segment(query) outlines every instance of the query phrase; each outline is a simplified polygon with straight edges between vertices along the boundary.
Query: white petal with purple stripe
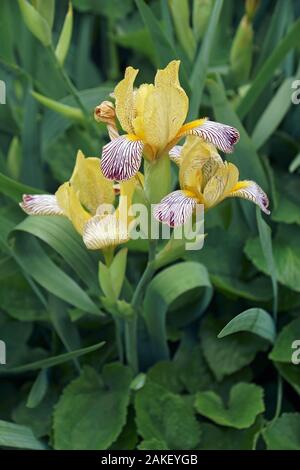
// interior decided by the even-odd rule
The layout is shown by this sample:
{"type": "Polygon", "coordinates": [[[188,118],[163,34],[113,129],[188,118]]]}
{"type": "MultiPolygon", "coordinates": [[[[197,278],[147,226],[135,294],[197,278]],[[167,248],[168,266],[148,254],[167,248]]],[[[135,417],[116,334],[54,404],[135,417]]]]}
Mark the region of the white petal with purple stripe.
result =
{"type": "Polygon", "coordinates": [[[233,127],[216,122],[207,120],[204,124],[189,130],[187,133],[188,134],[196,135],[200,137],[205,141],[210,143],[216,146],[217,148],[226,153],[232,153],[234,148],[233,147],[238,141],[240,137],[239,131],[233,127]]]}
{"type": "Polygon", "coordinates": [[[56,197],[53,195],[27,195],[23,195],[23,200],[20,204],[20,207],[29,215],[64,215],[62,210],[59,206],[56,197]]]}
{"type": "Polygon", "coordinates": [[[129,179],[137,173],[140,167],[144,143],[140,140],[132,140],[125,136],[120,136],[107,144],[103,147],[101,163],[101,169],[105,177],[112,180],[120,181],[129,179]]]}
{"type": "Polygon", "coordinates": [[[153,213],[154,217],[161,222],[167,224],[171,227],[176,227],[182,225],[190,218],[197,203],[196,198],[190,197],[186,195],[184,191],[178,190],[169,194],[162,199],[160,203],[155,206],[153,213]]]}
{"type": "Polygon", "coordinates": [[[251,201],[258,205],[262,211],[268,215],[270,214],[270,210],[268,209],[269,203],[268,198],[266,194],[258,184],[252,181],[244,181],[241,183],[245,183],[245,186],[239,189],[233,190],[230,194],[230,196],[235,197],[240,197],[251,201]]]}

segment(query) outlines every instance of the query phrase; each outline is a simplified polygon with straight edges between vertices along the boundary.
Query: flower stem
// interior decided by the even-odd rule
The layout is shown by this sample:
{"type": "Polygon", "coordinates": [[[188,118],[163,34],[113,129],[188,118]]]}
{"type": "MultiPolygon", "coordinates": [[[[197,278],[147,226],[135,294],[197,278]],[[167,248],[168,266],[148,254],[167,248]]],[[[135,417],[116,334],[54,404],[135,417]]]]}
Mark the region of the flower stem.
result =
{"type": "Polygon", "coordinates": [[[135,375],[138,373],[138,365],[137,342],[137,317],[136,313],[133,317],[125,319],[125,344],[126,356],[127,362],[132,369],[135,375]]]}

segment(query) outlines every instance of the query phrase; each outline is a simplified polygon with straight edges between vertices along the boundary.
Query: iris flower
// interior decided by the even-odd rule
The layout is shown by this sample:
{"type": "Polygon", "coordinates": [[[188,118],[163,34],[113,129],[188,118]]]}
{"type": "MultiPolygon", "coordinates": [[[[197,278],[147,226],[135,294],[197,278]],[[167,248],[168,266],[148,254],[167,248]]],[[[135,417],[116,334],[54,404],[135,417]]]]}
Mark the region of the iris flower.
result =
{"type": "Polygon", "coordinates": [[[101,166],[103,174],[110,179],[119,181],[129,179],[137,173],[141,164],[142,154],[147,160],[152,161],[169,152],[182,137],[189,135],[199,136],[202,140],[213,144],[219,149],[226,153],[232,153],[234,144],[239,140],[239,133],[235,128],[203,118],[184,124],[188,113],[189,101],[187,96],[179,82],[178,73],[180,61],[171,61],[164,70],[158,70],[156,74],[154,84],[143,84],[138,88],[134,90],[134,82],[139,70],[127,66],[124,79],[116,87],[114,91],[116,115],[122,128],[127,133],[117,137],[103,147],[101,166]]]}
{"type": "Polygon", "coordinates": [[[137,177],[119,184],[120,190],[119,203],[117,209],[111,213],[103,212],[104,207],[109,208],[114,204],[116,197],[115,186],[113,182],[105,178],[100,170],[99,158],[86,158],[79,150],[73,172],[69,181],[62,184],[54,195],[24,195],[20,207],[29,215],[46,215],[65,216],[70,220],[78,233],[82,236],[86,247],[93,250],[105,248],[123,243],[129,240],[128,226],[132,220],[128,215],[128,210],[136,187],[141,180],[137,177]]]}
{"type": "Polygon", "coordinates": [[[172,227],[175,227],[183,224],[192,216],[197,204],[203,204],[205,211],[215,206],[226,198],[231,197],[240,197],[251,201],[258,205],[262,211],[268,214],[270,213],[268,209],[269,202],[267,196],[257,183],[249,180],[239,181],[239,172],[237,167],[233,163],[224,162],[213,145],[201,142],[197,138],[190,136],[183,147],[177,146],[171,150],[170,156],[179,166],[179,181],[181,189],[172,192],[163,198],[159,204],[154,208],[154,217],[161,222],[165,223],[172,227]]]}

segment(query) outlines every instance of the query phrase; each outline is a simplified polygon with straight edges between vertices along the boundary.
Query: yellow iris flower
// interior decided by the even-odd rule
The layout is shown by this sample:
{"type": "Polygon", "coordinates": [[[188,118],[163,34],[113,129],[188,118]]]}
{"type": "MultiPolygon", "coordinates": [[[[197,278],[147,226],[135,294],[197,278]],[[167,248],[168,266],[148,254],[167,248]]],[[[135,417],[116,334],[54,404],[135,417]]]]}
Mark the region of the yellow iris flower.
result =
{"type": "Polygon", "coordinates": [[[164,197],[154,210],[154,217],[160,221],[174,227],[184,224],[193,213],[197,204],[204,204],[204,210],[210,209],[228,197],[240,197],[251,201],[258,205],[265,214],[270,214],[268,208],[269,202],[267,196],[257,183],[249,180],[239,181],[239,173],[238,169],[234,164],[223,161],[216,149],[212,144],[200,142],[197,138],[191,136],[187,138],[183,147],[177,146],[171,150],[170,156],[179,166],[179,176],[180,190],[176,190],[164,197]]]}
{"type": "Polygon", "coordinates": [[[129,240],[129,234],[128,227],[133,218],[127,215],[136,186],[141,182],[139,177],[120,183],[119,205],[115,211],[111,213],[104,212],[105,207],[108,211],[115,202],[116,195],[113,182],[105,178],[101,171],[98,158],[86,158],[79,150],[73,172],[69,181],[62,184],[54,195],[24,195],[20,207],[29,215],[55,215],[67,217],[72,223],[77,232],[81,235],[87,248],[92,249],[100,249],[120,244],[129,240]]]}
{"type": "Polygon", "coordinates": [[[239,132],[234,128],[226,125],[211,121],[206,118],[197,120],[184,124],[188,112],[189,100],[179,81],[178,74],[180,62],[174,60],[168,64],[164,70],[158,70],[155,77],[154,84],[143,84],[138,88],[134,90],[134,82],[139,70],[127,66],[124,79],[116,87],[114,91],[116,115],[122,128],[128,134],[117,136],[103,148],[101,163],[102,172],[107,178],[118,181],[131,178],[139,170],[143,153],[148,160],[153,160],[168,152],[183,136],[194,135],[200,137],[202,141],[210,142],[226,153],[233,152],[233,145],[239,140],[239,132]]]}

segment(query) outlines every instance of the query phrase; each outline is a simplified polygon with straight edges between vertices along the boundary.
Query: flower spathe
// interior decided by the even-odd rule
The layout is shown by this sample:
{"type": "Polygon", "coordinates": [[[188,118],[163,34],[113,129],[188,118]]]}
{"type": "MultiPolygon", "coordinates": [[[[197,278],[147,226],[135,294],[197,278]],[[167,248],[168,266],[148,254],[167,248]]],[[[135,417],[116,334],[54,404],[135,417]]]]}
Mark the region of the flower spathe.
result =
{"type": "Polygon", "coordinates": [[[170,156],[179,166],[179,176],[180,190],[176,190],[164,197],[154,210],[154,217],[161,222],[165,223],[172,227],[174,227],[184,224],[192,214],[197,204],[204,204],[204,210],[210,209],[228,197],[240,197],[251,201],[258,205],[262,211],[268,214],[270,213],[268,209],[269,202],[267,196],[257,183],[249,180],[239,181],[239,173],[238,169],[234,164],[223,161],[213,145],[206,143],[199,142],[197,138],[191,136],[186,139],[186,142],[182,148],[178,146],[170,151],[170,156]]]}
{"type": "Polygon", "coordinates": [[[76,162],[71,179],[60,186],[54,195],[24,195],[20,207],[29,215],[48,215],[65,216],[71,221],[75,229],[82,237],[87,249],[100,249],[126,242],[130,239],[128,226],[132,219],[127,216],[135,188],[142,181],[137,177],[120,184],[120,192],[118,208],[113,213],[106,213],[115,201],[116,196],[113,182],[105,178],[101,171],[98,158],[86,158],[80,150],[77,154],[76,162]]]}
{"type": "Polygon", "coordinates": [[[178,75],[180,61],[174,60],[167,65],[165,69],[157,71],[153,84],[143,84],[138,88],[134,90],[134,81],[139,71],[131,67],[127,67],[124,78],[116,87],[114,91],[116,115],[122,128],[127,134],[118,136],[103,147],[101,166],[103,174],[111,180],[120,180],[129,179],[137,173],[141,164],[142,156],[151,161],[170,151],[182,137],[189,135],[195,135],[203,141],[209,142],[228,154],[233,151],[233,146],[239,139],[239,132],[233,127],[211,121],[206,118],[197,120],[184,124],[188,113],[189,101],[185,92],[180,85],[178,75]]]}

